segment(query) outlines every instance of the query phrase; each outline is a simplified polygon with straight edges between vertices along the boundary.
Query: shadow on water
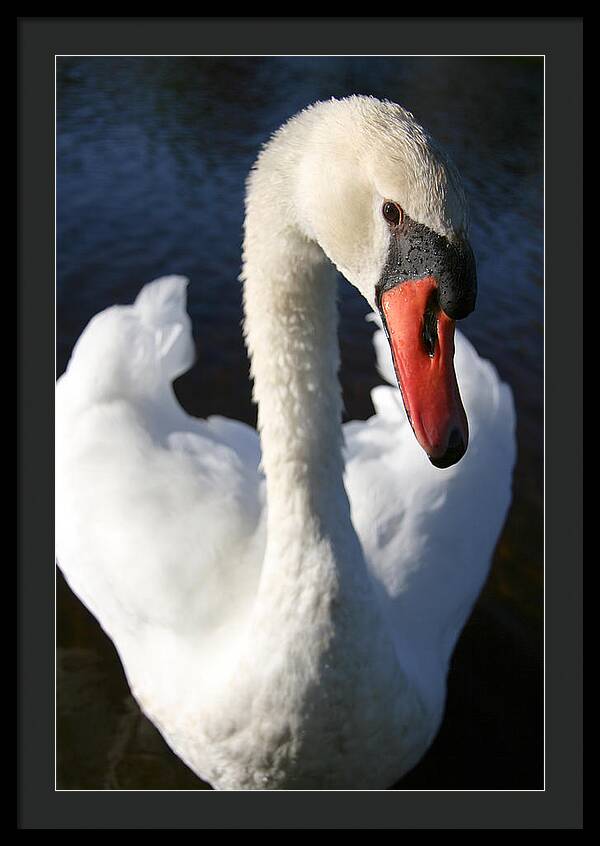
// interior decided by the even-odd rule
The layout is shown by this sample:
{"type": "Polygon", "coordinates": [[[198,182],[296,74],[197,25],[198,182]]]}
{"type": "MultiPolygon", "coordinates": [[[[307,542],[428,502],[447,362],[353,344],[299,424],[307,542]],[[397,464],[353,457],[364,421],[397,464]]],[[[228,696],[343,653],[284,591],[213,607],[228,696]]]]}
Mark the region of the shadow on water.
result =
{"type": "MultiPolygon", "coordinates": [[[[198,416],[217,413],[254,424],[246,355],[241,335],[241,289],[239,283],[244,182],[261,143],[292,113],[318,99],[364,92],[399,102],[409,108],[448,150],[462,171],[471,205],[472,241],[477,258],[480,291],[476,312],[460,327],[512,387],[517,406],[519,451],[512,506],[485,589],[457,646],[448,683],[448,706],[440,733],[422,762],[396,788],[538,788],[542,787],[543,287],[543,179],[542,62],[504,58],[164,58],[59,58],[57,88],[57,265],[57,370],[63,372],[76,339],[92,315],[115,302],[130,302],[143,284],[164,273],[181,273],[190,277],[189,300],[199,362],[175,387],[185,409],[198,416]]],[[[132,700],[115,649],[58,574],[57,598],[58,694],[58,786],[65,788],[154,788],[201,789],[205,787],[171,752],[132,700]]],[[[368,391],[378,383],[365,304],[351,286],[340,282],[341,377],[347,419],[365,419],[373,413],[368,391]]]]}

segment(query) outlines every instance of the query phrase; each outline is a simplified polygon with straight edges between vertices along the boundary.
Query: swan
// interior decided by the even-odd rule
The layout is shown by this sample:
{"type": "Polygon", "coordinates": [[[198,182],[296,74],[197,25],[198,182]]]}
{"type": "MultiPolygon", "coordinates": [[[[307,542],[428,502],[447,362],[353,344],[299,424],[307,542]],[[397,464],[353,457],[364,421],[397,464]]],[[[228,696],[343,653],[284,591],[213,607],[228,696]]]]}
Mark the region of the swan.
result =
{"type": "Polygon", "coordinates": [[[248,179],[243,254],[244,328],[258,413],[258,430],[218,416],[202,420],[187,416],[175,398],[171,382],[193,364],[194,353],[184,277],[166,276],[143,287],[133,305],[116,305],[95,316],[81,335],[56,389],[56,553],[64,578],[115,643],[134,697],[177,755],[215,789],[387,789],[420,760],[435,736],[443,716],[447,673],[454,645],[482,586],[511,498],[515,419],[511,391],[454,325],[475,307],[476,267],[468,239],[465,195],[455,166],[407,110],[390,102],[355,96],[313,104],[285,123],[262,149],[248,179]],[[373,338],[384,383],[373,390],[374,417],[341,425],[335,268],[366,298],[379,325],[373,338]]]}

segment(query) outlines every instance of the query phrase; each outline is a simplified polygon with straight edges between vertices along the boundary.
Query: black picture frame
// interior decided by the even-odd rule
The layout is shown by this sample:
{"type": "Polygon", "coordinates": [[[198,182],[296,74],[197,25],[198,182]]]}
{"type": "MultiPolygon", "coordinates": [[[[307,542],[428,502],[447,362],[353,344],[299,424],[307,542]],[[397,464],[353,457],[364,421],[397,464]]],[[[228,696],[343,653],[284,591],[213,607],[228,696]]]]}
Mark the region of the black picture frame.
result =
{"type": "Polygon", "coordinates": [[[18,223],[18,379],[19,561],[18,826],[25,829],[96,828],[351,828],[581,828],[582,554],[582,172],[582,19],[570,18],[37,18],[17,19],[19,72],[18,223]],[[54,63],[56,54],[121,54],[428,54],[532,54],[545,56],[545,459],[545,605],[546,609],[545,670],[546,785],[544,791],[505,791],[228,793],[208,792],[78,792],[54,791],[54,498],[53,475],[54,353],[54,63]]]}

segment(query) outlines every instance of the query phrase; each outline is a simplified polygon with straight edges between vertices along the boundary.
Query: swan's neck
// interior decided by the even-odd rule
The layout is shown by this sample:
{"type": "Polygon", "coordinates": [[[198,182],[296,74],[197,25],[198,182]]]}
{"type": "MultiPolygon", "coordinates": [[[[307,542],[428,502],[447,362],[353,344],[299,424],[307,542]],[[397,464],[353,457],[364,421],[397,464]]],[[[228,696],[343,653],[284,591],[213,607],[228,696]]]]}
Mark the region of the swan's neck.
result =
{"type": "Polygon", "coordinates": [[[305,678],[322,678],[323,666],[344,667],[350,656],[368,660],[368,654],[385,653],[385,664],[392,667],[392,655],[379,619],[360,543],[352,524],[350,506],[343,479],[341,392],[337,374],[338,364],[336,277],[319,247],[285,222],[286,216],[266,197],[256,192],[256,181],[247,206],[244,258],[245,333],[251,358],[255,398],[258,403],[263,465],[267,490],[267,545],[249,639],[252,644],[251,661],[279,655],[284,676],[286,666],[305,667],[305,678]]]}
{"type": "Polygon", "coordinates": [[[250,355],[267,488],[269,532],[283,534],[283,525],[306,536],[307,522],[315,521],[323,532],[341,520],[352,533],[347,494],[343,483],[341,412],[341,392],[338,379],[339,355],[337,335],[337,288],[335,272],[320,247],[301,230],[296,202],[303,164],[303,155],[309,144],[310,121],[300,120],[292,127],[293,145],[285,134],[270,144],[262,154],[249,183],[246,206],[243,279],[244,283],[245,333],[250,355]]]}
{"type": "Polygon", "coordinates": [[[359,540],[352,524],[349,500],[344,485],[341,418],[341,391],[337,375],[338,365],[336,278],[320,247],[295,225],[294,209],[286,205],[293,196],[294,152],[303,145],[285,145],[285,155],[279,160],[279,150],[267,150],[251,180],[247,200],[243,276],[246,338],[250,355],[267,488],[267,542],[260,580],[242,649],[232,677],[237,687],[224,690],[220,708],[224,715],[232,715],[233,702],[244,701],[242,721],[261,721],[253,730],[263,746],[264,714],[278,755],[295,755],[302,746],[334,756],[364,733],[364,726],[387,725],[393,737],[401,737],[412,709],[418,708],[411,686],[399,668],[395,650],[373,589],[359,540]]]}
{"type": "Polygon", "coordinates": [[[258,419],[267,485],[269,525],[278,527],[291,521],[300,528],[306,519],[331,520],[348,506],[343,480],[340,385],[337,377],[338,363],[336,283],[335,276],[318,247],[291,230],[278,232],[276,249],[254,261],[252,248],[247,240],[245,274],[245,331],[251,355],[255,398],[258,403],[258,419]]]}

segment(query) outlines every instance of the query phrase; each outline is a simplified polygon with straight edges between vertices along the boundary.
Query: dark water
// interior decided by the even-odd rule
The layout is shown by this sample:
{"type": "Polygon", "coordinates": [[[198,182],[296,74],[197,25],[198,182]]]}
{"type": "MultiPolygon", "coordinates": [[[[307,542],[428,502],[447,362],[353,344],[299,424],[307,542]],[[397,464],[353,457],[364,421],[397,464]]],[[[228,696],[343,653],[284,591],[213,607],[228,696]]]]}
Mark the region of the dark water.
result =
{"type": "MultiPolygon", "coordinates": [[[[447,713],[440,734],[423,762],[396,786],[400,788],[540,788],[542,784],[542,657],[543,171],[542,60],[494,58],[63,58],[58,61],[57,213],[58,217],[57,366],[62,373],[75,341],[93,314],[115,302],[130,302],[143,284],[167,272],[190,277],[189,303],[200,362],[177,383],[177,392],[187,411],[201,417],[215,412],[254,423],[246,356],[240,332],[241,294],[239,282],[244,180],[261,143],[290,115],[317,99],[365,92],[406,106],[450,152],[464,178],[472,209],[472,242],[477,258],[480,290],[477,309],[460,327],[512,386],[517,405],[519,458],[515,476],[513,505],[482,597],[458,644],[449,681],[447,713]]],[[[131,699],[112,644],[58,576],[58,786],[66,788],[166,788],[201,789],[205,787],[168,749],[131,699]]],[[[373,412],[368,392],[377,382],[366,304],[351,286],[340,282],[342,377],[347,418],[366,418],[373,412]]]]}

